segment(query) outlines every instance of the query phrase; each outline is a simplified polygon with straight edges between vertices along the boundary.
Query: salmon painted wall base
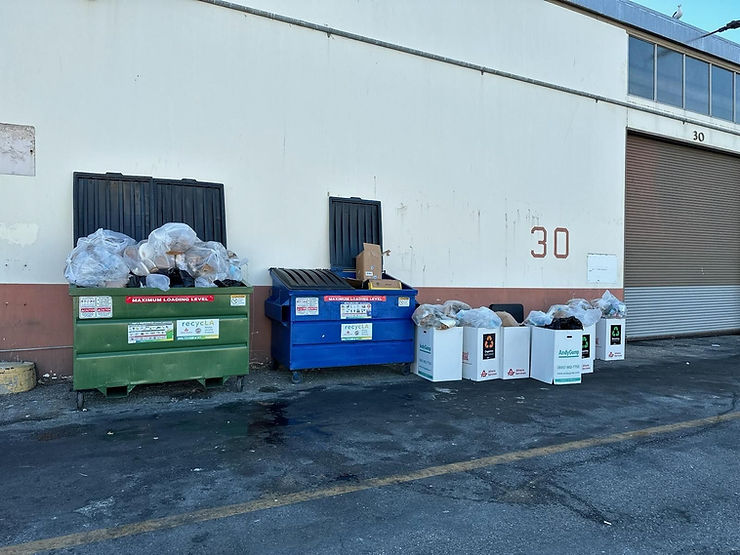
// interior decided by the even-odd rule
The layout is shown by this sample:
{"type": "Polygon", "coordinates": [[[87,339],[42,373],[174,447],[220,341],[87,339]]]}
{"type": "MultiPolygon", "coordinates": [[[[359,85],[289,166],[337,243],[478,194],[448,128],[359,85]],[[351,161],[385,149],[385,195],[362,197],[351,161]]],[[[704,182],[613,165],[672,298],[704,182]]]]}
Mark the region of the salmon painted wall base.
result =
{"type": "MultiPolygon", "coordinates": [[[[53,284],[1,284],[0,289],[0,360],[36,362],[37,374],[68,376],[72,375],[72,359],[73,325],[72,304],[67,285],[53,284]]],[[[547,309],[551,304],[562,303],[576,296],[591,299],[602,295],[604,288],[584,289],[486,288],[420,287],[417,299],[419,303],[439,303],[451,299],[461,300],[474,307],[487,306],[492,303],[523,303],[525,316],[530,310],[547,309]]],[[[250,331],[251,337],[251,362],[256,363],[265,363],[270,361],[270,321],[264,316],[264,303],[271,291],[271,286],[255,286],[251,301],[250,331]]],[[[623,289],[610,289],[618,297],[623,298],[623,289]]]]}

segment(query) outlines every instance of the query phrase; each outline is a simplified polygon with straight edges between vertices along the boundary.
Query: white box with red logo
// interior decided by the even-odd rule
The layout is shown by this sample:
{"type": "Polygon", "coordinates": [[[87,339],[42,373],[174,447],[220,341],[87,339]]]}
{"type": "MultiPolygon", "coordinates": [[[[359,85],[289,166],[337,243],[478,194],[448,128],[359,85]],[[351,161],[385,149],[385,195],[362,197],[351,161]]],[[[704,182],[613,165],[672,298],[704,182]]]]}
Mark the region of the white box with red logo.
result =
{"type": "Polygon", "coordinates": [[[596,324],[593,324],[584,328],[582,338],[581,354],[582,364],[582,373],[592,373],[594,369],[595,348],[596,334],[596,324]]]}
{"type": "Polygon", "coordinates": [[[557,385],[574,384],[581,383],[582,364],[581,351],[583,330],[557,330],[535,327],[532,330],[531,363],[531,377],[543,382],[557,385]]]}
{"type": "Polygon", "coordinates": [[[462,377],[475,381],[485,381],[499,378],[501,369],[501,358],[500,354],[501,348],[499,334],[500,328],[485,328],[463,327],[462,377]]]}
{"type": "Polygon", "coordinates": [[[625,319],[620,319],[602,318],[596,324],[596,358],[600,360],[624,360],[625,356],[625,319]]]}
{"type": "Polygon", "coordinates": [[[458,327],[442,330],[417,326],[416,331],[416,352],[415,361],[412,366],[412,372],[428,380],[435,382],[462,380],[462,358],[463,328],[458,327]]]}
{"type": "Polygon", "coordinates": [[[509,379],[530,378],[530,356],[531,328],[526,326],[519,327],[503,327],[499,328],[500,341],[501,345],[501,379],[509,379]]]}

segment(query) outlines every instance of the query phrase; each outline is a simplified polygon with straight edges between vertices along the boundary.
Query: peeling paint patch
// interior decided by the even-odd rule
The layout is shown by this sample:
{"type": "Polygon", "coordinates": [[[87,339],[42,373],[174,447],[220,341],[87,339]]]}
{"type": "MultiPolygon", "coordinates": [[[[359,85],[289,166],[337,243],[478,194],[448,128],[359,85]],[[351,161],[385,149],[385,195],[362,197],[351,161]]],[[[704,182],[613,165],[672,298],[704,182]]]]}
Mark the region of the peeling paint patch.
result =
{"type": "Polygon", "coordinates": [[[4,241],[13,245],[25,246],[35,244],[38,238],[39,225],[32,223],[20,223],[8,224],[0,222],[0,241],[4,241]]]}
{"type": "Polygon", "coordinates": [[[0,174],[35,176],[35,127],[29,126],[0,123],[0,174]]]}

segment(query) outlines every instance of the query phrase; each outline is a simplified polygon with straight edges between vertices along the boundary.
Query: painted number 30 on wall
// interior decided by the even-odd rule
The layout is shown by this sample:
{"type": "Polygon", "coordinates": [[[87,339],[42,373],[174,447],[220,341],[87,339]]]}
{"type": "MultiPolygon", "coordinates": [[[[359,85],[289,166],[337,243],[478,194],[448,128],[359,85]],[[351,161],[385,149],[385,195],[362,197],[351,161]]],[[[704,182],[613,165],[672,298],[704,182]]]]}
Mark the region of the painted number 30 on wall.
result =
{"type": "MultiPolygon", "coordinates": [[[[553,230],[553,253],[556,258],[563,259],[567,258],[569,254],[569,232],[567,228],[562,227],[558,227],[553,230]]],[[[546,229],[540,226],[536,226],[531,229],[531,233],[537,240],[538,249],[529,251],[533,258],[545,258],[548,253],[548,234],[546,229]]]]}

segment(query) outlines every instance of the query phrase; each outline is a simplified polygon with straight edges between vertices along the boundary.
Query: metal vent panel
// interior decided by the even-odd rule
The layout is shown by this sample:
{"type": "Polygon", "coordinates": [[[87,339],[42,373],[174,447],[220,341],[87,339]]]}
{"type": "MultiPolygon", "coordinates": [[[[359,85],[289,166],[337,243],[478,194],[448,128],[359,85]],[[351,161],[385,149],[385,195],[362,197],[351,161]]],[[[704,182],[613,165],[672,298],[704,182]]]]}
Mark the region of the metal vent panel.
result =
{"type": "Polygon", "coordinates": [[[626,333],[628,338],[637,338],[679,335],[688,335],[694,333],[736,331],[740,330],[740,286],[708,286],[704,287],[637,287],[625,288],[624,294],[627,311],[626,333]]]}

